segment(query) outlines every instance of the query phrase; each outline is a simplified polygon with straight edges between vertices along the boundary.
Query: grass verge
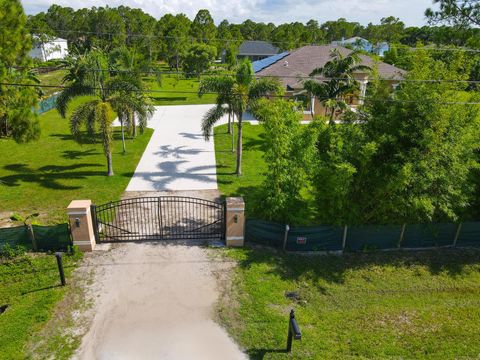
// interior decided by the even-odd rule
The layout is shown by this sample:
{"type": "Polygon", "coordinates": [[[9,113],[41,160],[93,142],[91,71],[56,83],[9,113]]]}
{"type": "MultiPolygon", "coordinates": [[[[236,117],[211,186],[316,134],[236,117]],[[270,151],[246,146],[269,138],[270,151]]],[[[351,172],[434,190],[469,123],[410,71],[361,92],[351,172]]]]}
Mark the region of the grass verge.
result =
{"type": "Polygon", "coordinates": [[[226,256],[239,262],[233,278],[233,289],[227,299],[228,305],[221,304],[218,315],[228,330],[252,359],[362,359],[366,358],[423,359],[444,359],[477,358],[480,353],[480,250],[453,250],[356,254],[341,256],[304,256],[279,253],[271,249],[246,249],[225,249],[226,256]],[[288,313],[294,307],[297,318],[303,334],[302,341],[293,343],[293,352],[290,356],[284,352],[288,325],[288,313]],[[292,297],[286,297],[287,292],[293,292],[292,297]]]}
{"type": "MultiPolygon", "coordinates": [[[[75,142],[70,132],[68,119],[62,119],[54,109],[40,116],[42,134],[39,140],[25,144],[18,144],[10,139],[0,139],[0,214],[0,221],[15,212],[25,216],[36,212],[40,213],[39,222],[46,224],[54,224],[66,220],[65,210],[72,199],[90,199],[97,204],[119,199],[134,172],[153,131],[149,129],[135,139],[127,138],[127,153],[123,155],[120,130],[116,129],[114,136],[113,159],[114,177],[107,177],[106,161],[100,139],[97,143],[87,142],[81,145],[75,142]]],[[[69,108],[73,109],[82,99],[78,99],[69,108]]]]}
{"type": "MultiPolygon", "coordinates": [[[[6,311],[0,315],[0,359],[25,359],[28,355],[27,343],[41,340],[39,333],[52,316],[55,310],[55,305],[73,290],[69,285],[71,274],[81,257],[80,253],[73,256],[63,256],[64,268],[67,281],[67,287],[61,287],[55,256],[47,254],[29,254],[10,260],[0,260],[0,305],[8,305],[6,311]]],[[[61,329],[57,329],[57,333],[61,333],[61,329]]],[[[57,342],[56,347],[61,347],[57,342]]]]}

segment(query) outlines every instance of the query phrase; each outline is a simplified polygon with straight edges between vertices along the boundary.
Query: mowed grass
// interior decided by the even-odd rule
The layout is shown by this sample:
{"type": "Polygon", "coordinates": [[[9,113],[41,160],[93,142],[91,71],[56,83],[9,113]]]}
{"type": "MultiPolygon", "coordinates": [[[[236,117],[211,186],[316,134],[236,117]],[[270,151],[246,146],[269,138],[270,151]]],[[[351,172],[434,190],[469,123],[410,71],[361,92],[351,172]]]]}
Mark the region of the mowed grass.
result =
{"type": "Polygon", "coordinates": [[[145,77],[144,80],[150,90],[154,90],[148,94],[155,105],[182,105],[205,104],[214,104],[216,99],[216,94],[206,94],[200,98],[198,95],[199,82],[197,78],[191,79],[193,78],[186,79],[180,75],[163,75],[161,85],[159,85],[154,77],[145,77]]]}
{"type": "MultiPolygon", "coordinates": [[[[147,128],[143,135],[138,135],[136,139],[128,138],[126,142],[127,153],[123,155],[120,132],[117,128],[114,135],[113,166],[115,174],[112,178],[106,176],[107,171],[106,162],[101,142],[80,144],[74,141],[69,129],[69,121],[60,117],[56,110],[52,110],[40,116],[42,134],[39,140],[25,144],[17,144],[11,139],[0,139],[0,217],[7,217],[12,213],[18,213],[25,216],[36,212],[40,213],[39,222],[43,224],[52,224],[66,221],[65,209],[72,199],[89,199],[98,204],[119,199],[125,189],[150,138],[152,130],[147,128]]],[[[70,106],[71,110],[84,99],[78,99],[70,106]]]]}
{"type": "MultiPolygon", "coordinates": [[[[252,125],[247,122],[243,123],[243,147],[242,176],[238,177],[235,173],[236,165],[236,152],[232,152],[232,140],[231,135],[227,133],[228,125],[221,125],[214,128],[214,137],[217,171],[217,180],[219,189],[224,196],[240,196],[244,197],[248,213],[249,209],[249,204],[255,203],[256,197],[256,192],[264,179],[264,173],[266,169],[266,165],[263,156],[265,150],[264,141],[264,130],[262,125],[252,125]]],[[[237,132],[235,127],[235,148],[236,150],[237,132]]]]}
{"type": "MultiPolygon", "coordinates": [[[[41,83],[41,85],[54,86],[62,85],[62,81],[64,77],[68,72],[68,71],[64,69],[60,69],[46,73],[40,74],[37,76],[41,83]]],[[[60,88],[52,87],[42,87],[42,91],[44,92],[44,96],[47,97],[58,91],[62,91],[60,88]]]]}
{"type": "Polygon", "coordinates": [[[239,261],[233,277],[233,289],[219,307],[220,320],[252,359],[469,359],[478,358],[480,353],[480,251],[456,250],[354,254],[342,256],[313,256],[287,255],[268,249],[246,249],[224,249],[226,257],[239,261]],[[285,354],[289,309],[295,309],[303,340],[294,342],[292,355],[285,354]],[[296,294],[291,298],[285,297],[288,291],[296,294]]]}
{"type": "MultiPolygon", "coordinates": [[[[67,281],[67,287],[61,287],[55,256],[46,254],[29,254],[13,260],[0,260],[0,306],[8,305],[6,311],[0,315],[0,359],[24,359],[29,357],[28,343],[34,344],[40,340],[45,340],[36,337],[51,317],[55,309],[55,305],[71,290],[69,286],[70,276],[80,258],[80,253],[73,256],[63,256],[64,269],[67,281]]],[[[62,329],[57,329],[58,337],[62,333],[62,329]]],[[[60,344],[56,343],[56,349],[60,350],[60,344]]]]}

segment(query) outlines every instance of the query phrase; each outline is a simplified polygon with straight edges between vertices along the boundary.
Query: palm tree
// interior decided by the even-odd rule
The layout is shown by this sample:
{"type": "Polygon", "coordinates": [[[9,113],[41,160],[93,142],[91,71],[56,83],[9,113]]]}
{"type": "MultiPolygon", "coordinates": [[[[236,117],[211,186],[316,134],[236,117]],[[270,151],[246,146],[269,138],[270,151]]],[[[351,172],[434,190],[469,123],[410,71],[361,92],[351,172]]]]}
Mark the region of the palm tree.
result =
{"type": "MultiPolygon", "coordinates": [[[[133,85],[139,90],[134,92],[123,91],[123,95],[130,98],[124,105],[131,105],[117,111],[119,120],[121,125],[123,147],[125,153],[124,130],[125,126],[134,139],[137,135],[137,124],[142,135],[147,123],[148,119],[154,114],[154,108],[148,96],[145,96],[146,90],[142,77],[142,72],[149,72],[153,69],[149,61],[141,63],[138,59],[134,50],[132,51],[125,47],[120,47],[109,54],[110,56],[110,65],[117,73],[117,77],[133,85]]],[[[156,71],[156,77],[157,83],[161,84],[162,79],[160,73],[156,71]]]]}
{"type": "Polygon", "coordinates": [[[113,176],[112,153],[113,130],[112,125],[114,111],[121,111],[131,106],[131,100],[123,94],[127,92],[131,93],[140,91],[136,85],[118,77],[110,77],[107,58],[104,53],[98,50],[94,50],[86,55],[78,57],[65,77],[64,82],[68,81],[69,83],[57,98],[56,107],[61,116],[65,119],[70,102],[77,97],[87,95],[96,97],[78,106],[73,112],[70,118],[70,129],[75,139],[80,142],[81,127],[85,126],[89,137],[93,139],[99,134],[101,138],[104,152],[107,160],[108,176],[113,176]]]}
{"type": "Polygon", "coordinates": [[[238,132],[237,141],[237,151],[236,172],[237,176],[241,176],[242,148],[242,139],[243,115],[245,111],[255,112],[257,100],[262,97],[271,94],[280,94],[282,90],[280,83],[276,79],[266,78],[258,80],[255,78],[251,62],[246,60],[238,66],[235,76],[227,87],[227,81],[223,78],[211,79],[207,82],[204,82],[203,91],[207,91],[218,92],[221,99],[217,101],[216,106],[209,110],[205,115],[202,122],[202,130],[204,138],[208,140],[212,132],[213,127],[222,117],[230,112],[236,115],[238,132]],[[225,89],[225,94],[217,90],[219,89],[225,89]],[[227,104],[222,103],[222,99],[228,102],[227,104]]]}
{"type": "Polygon", "coordinates": [[[353,51],[344,57],[337,49],[333,49],[331,55],[332,59],[322,67],[314,69],[309,76],[315,76],[320,75],[323,81],[309,80],[305,81],[304,85],[304,89],[318,98],[330,112],[330,124],[334,124],[334,117],[337,110],[343,111],[349,107],[344,99],[345,95],[358,91],[359,85],[353,76],[355,72],[361,71],[366,72],[373,70],[368,66],[360,64],[361,60],[357,51],[353,51]]]}
{"type": "Polygon", "coordinates": [[[198,93],[200,97],[207,93],[212,92],[217,94],[216,102],[218,106],[226,105],[228,109],[228,122],[227,133],[231,134],[232,142],[232,152],[234,152],[234,133],[232,130],[232,124],[234,121],[233,105],[234,99],[234,95],[233,88],[236,81],[230,76],[225,76],[221,77],[209,77],[202,80],[199,86],[199,91],[198,93]]]}

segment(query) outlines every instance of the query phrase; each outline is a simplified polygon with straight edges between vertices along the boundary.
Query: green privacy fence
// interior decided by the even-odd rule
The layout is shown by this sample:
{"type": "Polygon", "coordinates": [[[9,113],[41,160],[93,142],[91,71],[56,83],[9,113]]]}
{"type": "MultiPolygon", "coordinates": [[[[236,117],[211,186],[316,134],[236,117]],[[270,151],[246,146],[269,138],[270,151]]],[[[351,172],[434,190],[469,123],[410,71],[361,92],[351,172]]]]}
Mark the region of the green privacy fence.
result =
{"type": "Polygon", "coordinates": [[[60,93],[56,93],[51,96],[47,98],[40,101],[39,102],[36,108],[34,108],[34,112],[38,113],[36,114],[41,114],[46,112],[54,108],[55,108],[56,101],[60,93]]]}
{"type": "Polygon", "coordinates": [[[453,246],[462,247],[480,246],[480,222],[467,222],[459,224],[446,223],[392,225],[370,225],[346,227],[332,226],[291,227],[281,224],[254,219],[247,219],[245,237],[247,241],[283,248],[288,251],[341,251],[350,252],[370,250],[409,249],[415,249],[453,246]]]}
{"type": "Polygon", "coordinates": [[[29,249],[34,249],[40,251],[48,251],[67,250],[68,246],[72,244],[68,223],[51,226],[46,226],[32,225],[31,230],[26,226],[21,226],[9,228],[0,228],[0,249],[6,245],[15,246],[19,245],[24,246],[29,249]]]}

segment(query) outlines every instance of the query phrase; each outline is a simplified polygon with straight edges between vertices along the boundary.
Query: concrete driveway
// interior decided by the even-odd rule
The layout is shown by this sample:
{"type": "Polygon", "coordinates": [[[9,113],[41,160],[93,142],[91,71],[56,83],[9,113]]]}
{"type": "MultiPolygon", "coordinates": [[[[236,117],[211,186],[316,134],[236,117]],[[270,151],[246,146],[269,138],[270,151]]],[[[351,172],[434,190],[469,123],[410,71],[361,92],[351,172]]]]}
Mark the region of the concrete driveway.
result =
{"type": "MultiPolygon", "coordinates": [[[[216,166],[213,137],[208,142],[204,140],[201,131],[201,122],[204,114],[215,105],[203,105],[159,106],[149,123],[149,127],[154,127],[154,132],[130,182],[127,187],[126,191],[161,191],[204,190],[217,189],[216,166]]],[[[226,116],[219,124],[227,122],[226,116]]]]}

